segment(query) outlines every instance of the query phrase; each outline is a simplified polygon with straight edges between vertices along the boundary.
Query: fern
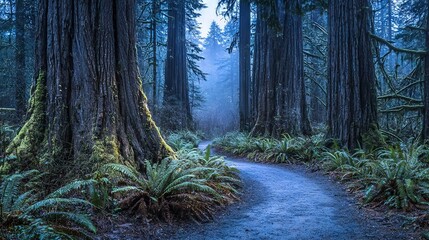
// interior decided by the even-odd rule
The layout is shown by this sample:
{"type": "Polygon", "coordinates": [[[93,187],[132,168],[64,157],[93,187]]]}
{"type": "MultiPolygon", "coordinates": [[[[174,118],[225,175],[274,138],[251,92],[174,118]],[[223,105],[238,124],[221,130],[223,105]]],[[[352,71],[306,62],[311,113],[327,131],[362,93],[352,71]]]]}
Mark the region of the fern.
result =
{"type": "Polygon", "coordinates": [[[168,221],[175,217],[188,217],[203,220],[210,215],[213,207],[226,199],[230,200],[227,195],[235,195],[237,191],[235,187],[240,181],[234,177],[235,172],[225,164],[222,158],[214,157],[210,157],[210,147],[204,154],[198,150],[180,150],[177,154],[179,160],[165,159],[158,163],[145,162],[145,172],[142,174],[126,166],[109,164],[102,167],[103,171],[109,171],[111,177],[116,179],[116,183],[126,183],[127,184],[114,188],[113,193],[119,200],[119,204],[122,209],[126,210],[128,209],[141,214],[164,219],[168,221]],[[123,178],[117,178],[119,176],[123,178]]]}
{"type": "MultiPolygon", "coordinates": [[[[38,182],[40,175],[38,171],[31,170],[22,173],[18,173],[4,177],[0,187],[1,194],[0,229],[8,229],[8,233],[7,238],[30,239],[73,239],[77,236],[86,238],[90,238],[88,232],[95,233],[95,228],[89,218],[81,214],[68,212],[69,209],[84,209],[92,206],[92,204],[84,200],[76,198],[56,198],[48,196],[41,200],[36,190],[30,188],[35,186],[38,182]]],[[[56,194],[63,193],[65,188],[61,190],[56,191],[56,194]]]]}

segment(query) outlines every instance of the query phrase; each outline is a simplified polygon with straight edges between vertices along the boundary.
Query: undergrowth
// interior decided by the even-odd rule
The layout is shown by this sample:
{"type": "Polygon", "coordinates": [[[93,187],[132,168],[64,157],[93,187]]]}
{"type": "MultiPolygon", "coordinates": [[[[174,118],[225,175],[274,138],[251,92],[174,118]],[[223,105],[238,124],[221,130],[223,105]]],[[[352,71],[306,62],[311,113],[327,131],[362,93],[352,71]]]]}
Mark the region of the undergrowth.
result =
{"type": "MultiPolygon", "coordinates": [[[[6,171],[0,172],[0,239],[93,239],[96,234],[96,228],[93,222],[95,215],[122,212],[154,220],[171,222],[177,219],[190,219],[200,222],[210,220],[213,214],[217,208],[238,200],[240,181],[236,169],[227,165],[222,157],[211,156],[210,146],[204,152],[195,148],[201,139],[198,135],[186,131],[169,135],[170,144],[175,143],[174,147],[177,151],[174,157],[167,158],[158,163],[145,162],[145,172],[140,172],[132,167],[119,164],[106,164],[85,179],[77,179],[50,193],[46,192],[43,180],[45,175],[36,170],[23,171],[10,174],[6,171]]],[[[2,166],[8,161],[21,161],[16,158],[3,154],[7,144],[3,144],[1,155],[2,166]]],[[[3,130],[0,135],[1,144],[5,138],[3,130]]]]}
{"type": "Polygon", "coordinates": [[[230,133],[223,137],[215,140],[215,145],[223,150],[239,156],[244,156],[256,161],[280,163],[305,163],[315,168],[321,168],[345,182],[351,191],[361,194],[363,203],[376,207],[384,204],[388,207],[408,211],[418,208],[426,209],[429,204],[429,149],[427,145],[420,145],[416,143],[407,144],[403,143],[388,147],[369,151],[357,150],[353,153],[335,146],[327,149],[322,134],[306,138],[285,136],[280,139],[254,138],[242,133],[230,133]]]}
{"type": "Polygon", "coordinates": [[[197,148],[199,143],[201,142],[201,134],[196,133],[188,131],[180,131],[178,132],[174,132],[170,134],[168,134],[166,140],[170,147],[171,147],[176,151],[178,151],[182,149],[190,149],[197,148]]]}

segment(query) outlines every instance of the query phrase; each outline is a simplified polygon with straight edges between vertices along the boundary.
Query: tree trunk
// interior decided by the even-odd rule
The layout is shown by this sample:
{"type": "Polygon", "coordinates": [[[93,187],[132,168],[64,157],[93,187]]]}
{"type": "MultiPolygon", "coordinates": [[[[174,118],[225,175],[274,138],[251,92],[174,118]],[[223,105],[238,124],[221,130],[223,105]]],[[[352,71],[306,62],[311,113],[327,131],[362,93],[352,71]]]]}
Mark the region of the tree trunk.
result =
{"type": "Polygon", "coordinates": [[[250,2],[246,0],[240,0],[240,26],[239,34],[240,32],[239,51],[240,56],[239,63],[239,76],[240,80],[239,93],[239,100],[240,122],[240,131],[248,131],[250,124],[250,99],[251,95],[250,88],[251,88],[250,63],[250,2]]]}
{"type": "Polygon", "coordinates": [[[7,151],[16,152],[21,159],[35,162],[34,160],[56,172],[73,174],[90,172],[99,165],[108,162],[129,163],[142,168],[145,160],[157,161],[171,154],[171,150],[162,139],[157,127],[151,118],[138,74],[135,44],[135,0],[95,0],[91,1],[79,0],[62,1],[52,0],[40,0],[37,23],[36,51],[36,69],[38,73],[35,90],[31,97],[30,117],[7,151]]]}
{"type": "Polygon", "coordinates": [[[271,1],[268,5],[259,4],[258,9],[258,13],[255,49],[255,65],[254,80],[257,82],[255,87],[258,93],[257,106],[256,112],[257,118],[252,134],[278,137],[286,133],[294,135],[309,134],[311,130],[306,107],[304,78],[303,55],[302,20],[299,12],[300,6],[300,0],[287,1],[283,4],[282,0],[271,1]],[[271,16],[267,19],[263,17],[271,16]]]}
{"type": "Polygon", "coordinates": [[[371,41],[368,33],[370,29],[370,18],[371,10],[368,0],[353,0],[347,1],[333,0],[329,2],[329,46],[328,87],[328,137],[339,140],[344,145],[350,149],[357,147],[359,142],[369,147],[378,143],[380,139],[377,133],[378,126],[377,119],[377,109],[374,65],[371,50],[371,41]]]}
{"type": "Polygon", "coordinates": [[[165,82],[164,103],[168,105],[167,107],[172,109],[172,116],[167,117],[172,121],[169,127],[172,130],[177,130],[191,127],[192,118],[190,109],[189,86],[187,68],[186,32],[185,1],[169,0],[168,40],[167,41],[167,55],[165,77],[165,82]]]}
{"type": "Polygon", "coordinates": [[[26,110],[26,83],[25,72],[26,66],[25,51],[26,47],[25,40],[25,9],[24,0],[16,0],[16,46],[15,50],[16,72],[15,78],[16,82],[15,88],[16,104],[16,112],[17,120],[20,121],[22,120],[25,114],[26,110]]]}
{"type": "Polygon", "coordinates": [[[296,135],[309,135],[311,132],[310,122],[308,117],[305,86],[304,73],[303,46],[303,40],[301,8],[301,0],[287,0],[285,4],[285,12],[283,26],[283,36],[284,52],[280,55],[281,59],[279,68],[280,87],[281,91],[278,92],[280,101],[276,119],[278,119],[277,126],[278,136],[285,133],[296,135]]]}

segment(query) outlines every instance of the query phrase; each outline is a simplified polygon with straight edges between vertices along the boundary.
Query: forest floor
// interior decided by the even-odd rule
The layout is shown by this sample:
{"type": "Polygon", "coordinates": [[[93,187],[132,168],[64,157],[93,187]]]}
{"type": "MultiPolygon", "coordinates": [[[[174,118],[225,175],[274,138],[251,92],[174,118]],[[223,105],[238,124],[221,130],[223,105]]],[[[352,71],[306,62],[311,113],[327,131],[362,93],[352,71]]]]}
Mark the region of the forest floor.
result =
{"type": "MultiPolygon", "coordinates": [[[[387,212],[373,211],[367,208],[363,208],[357,199],[351,194],[347,193],[343,185],[339,184],[320,172],[311,172],[303,166],[296,166],[274,165],[249,162],[245,159],[227,157],[228,162],[240,170],[240,175],[243,181],[243,193],[241,201],[220,212],[212,222],[199,224],[181,223],[168,226],[159,225],[159,231],[144,234],[134,230],[134,237],[128,233],[133,232],[132,224],[125,225],[130,229],[117,229],[117,233],[104,235],[103,239],[144,239],[148,238],[175,239],[299,239],[419,239],[418,235],[411,229],[405,229],[401,227],[402,219],[395,214],[391,217],[387,212]]],[[[203,142],[200,147],[205,148],[210,142],[203,142]]]]}

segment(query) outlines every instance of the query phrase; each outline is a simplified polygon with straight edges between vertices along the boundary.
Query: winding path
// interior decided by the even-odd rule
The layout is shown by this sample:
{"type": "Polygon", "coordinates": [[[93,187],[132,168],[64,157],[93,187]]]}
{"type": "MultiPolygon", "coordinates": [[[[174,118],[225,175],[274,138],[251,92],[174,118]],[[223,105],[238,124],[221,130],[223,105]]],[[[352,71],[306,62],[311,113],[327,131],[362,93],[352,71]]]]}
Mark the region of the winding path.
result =
{"type": "MultiPolygon", "coordinates": [[[[212,222],[199,225],[193,225],[180,227],[172,239],[291,239],[408,239],[402,234],[400,229],[395,229],[385,223],[384,219],[366,219],[357,208],[355,201],[348,196],[338,185],[330,181],[326,177],[319,174],[308,173],[300,168],[287,168],[283,166],[254,163],[243,160],[227,158],[228,162],[238,168],[244,184],[244,201],[229,208],[212,222]]],[[[204,149],[210,142],[204,142],[199,146],[204,149]]]]}

